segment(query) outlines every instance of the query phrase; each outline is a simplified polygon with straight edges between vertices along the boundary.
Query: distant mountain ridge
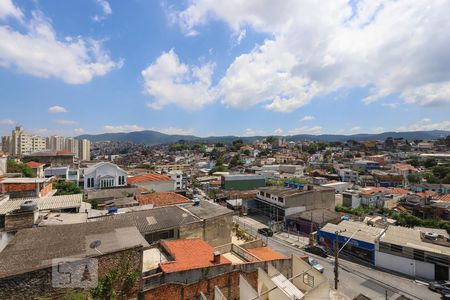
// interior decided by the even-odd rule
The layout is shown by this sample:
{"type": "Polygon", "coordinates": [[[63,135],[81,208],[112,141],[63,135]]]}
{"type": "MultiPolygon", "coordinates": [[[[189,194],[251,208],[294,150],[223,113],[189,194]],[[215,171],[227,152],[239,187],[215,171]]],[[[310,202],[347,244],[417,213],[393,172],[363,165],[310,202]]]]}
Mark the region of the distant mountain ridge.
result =
{"type": "MultiPolygon", "coordinates": [[[[87,139],[93,142],[100,141],[114,141],[131,142],[141,144],[154,145],[175,143],[181,140],[188,142],[209,143],[215,143],[219,142],[226,143],[230,143],[234,140],[241,139],[245,142],[248,143],[263,139],[268,136],[253,136],[249,137],[231,136],[222,136],[200,137],[189,135],[172,135],[150,130],[139,131],[124,133],[107,133],[91,135],[87,134],[81,135],[75,138],[82,139],[87,139]]],[[[440,130],[435,130],[431,131],[390,132],[375,134],[364,134],[342,135],[329,134],[313,135],[303,134],[287,136],[282,137],[288,141],[305,141],[303,140],[330,142],[344,142],[348,140],[364,141],[371,140],[384,140],[389,137],[396,138],[403,138],[409,140],[432,140],[445,137],[450,135],[450,131],[440,130]]]]}

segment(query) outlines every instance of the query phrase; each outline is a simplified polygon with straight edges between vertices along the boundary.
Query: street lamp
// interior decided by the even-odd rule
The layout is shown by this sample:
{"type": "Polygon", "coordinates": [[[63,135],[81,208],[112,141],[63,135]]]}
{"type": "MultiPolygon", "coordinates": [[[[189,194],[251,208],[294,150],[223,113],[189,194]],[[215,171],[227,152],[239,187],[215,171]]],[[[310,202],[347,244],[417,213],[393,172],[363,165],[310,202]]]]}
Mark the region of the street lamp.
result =
{"type": "Polygon", "coordinates": [[[335,259],[334,263],[335,283],[335,290],[339,289],[338,288],[338,286],[339,278],[338,280],[339,275],[338,270],[339,263],[338,262],[338,258],[339,254],[349,242],[361,229],[359,229],[351,235],[341,248],[339,250],[339,244],[338,240],[340,232],[341,233],[346,232],[346,229],[342,230],[339,230],[335,231],[335,234],[336,238],[334,242],[334,253],[335,259]]]}

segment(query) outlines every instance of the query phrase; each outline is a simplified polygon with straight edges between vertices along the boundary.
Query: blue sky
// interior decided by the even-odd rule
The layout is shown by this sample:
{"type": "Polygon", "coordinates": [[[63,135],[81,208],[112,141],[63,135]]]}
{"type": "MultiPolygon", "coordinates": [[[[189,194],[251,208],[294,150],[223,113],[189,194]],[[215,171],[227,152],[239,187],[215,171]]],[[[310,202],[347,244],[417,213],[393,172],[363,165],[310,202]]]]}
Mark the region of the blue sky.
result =
{"type": "Polygon", "coordinates": [[[263,1],[216,1],[198,0],[180,2],[135,0],[125,1],[88,0],[72,1],[44,0],[38,1],[0,0],[0,135],[8,134],[15,124],[21,124],[28,130],[42,135],[59,134],[70,136],[86,133],[116,132],[149,129],[170,133],[193,134],[200,136],[234,134],[239,135],[319,133],[372,133],[384,131],[450,129],[450,25],[447,19],[450,9],[446,1],[421,2],[417,1],[334,1],[318,6],[309,0],[263,1]]]}

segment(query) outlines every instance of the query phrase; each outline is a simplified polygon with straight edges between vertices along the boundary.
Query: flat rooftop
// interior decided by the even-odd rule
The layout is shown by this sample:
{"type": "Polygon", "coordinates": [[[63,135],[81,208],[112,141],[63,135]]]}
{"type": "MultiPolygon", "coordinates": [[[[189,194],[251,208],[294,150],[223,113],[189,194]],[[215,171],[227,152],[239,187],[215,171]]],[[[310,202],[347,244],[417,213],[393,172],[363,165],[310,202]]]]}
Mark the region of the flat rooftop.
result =
{"type": "MultiPolygon", "coordinates": [[[[384,242],[402,246],[420,250],[426,251],[443,255],[450,255],[450,247],[448,247],[423,241],[421,237],[421,231],[417,229],[410,228],[398,226],[389,226],[380,239],[380,242],[384,242]]],[[[425,232],[432,231],[427,229],[425,232]]]]}
{"type": "Polygon", "coordinates": [[[307,190],[307,188],[304,190],[297,189],[284,187],[271,186],[269,187],[262,187],[257,190],[262,191],[263,191],[267,193],[283,197],[289,197],[299,195],[316,191],[331,190],[334,192],[334,189],[325,187],[315,186],[314,186],[313,190],[307,190]]]}
{"type": "Polygon", "coordinates": [[[338,235],[340,235],[349,238],[354,234],[353,239],[369,243],[374,243],[377,238],[385,231],[385,229],[369,226],[365,224],[360,222],[346,221],[342,221],[338,224],[329,223],[322,228],[321,231],[328,232],[334,234],[339,230],[346,230],[338,235]]]}
{"type": "Polygon", "coordinates": [[[208,201],[204,200],[200,200],[199,205],[194,205],[194,203],[180,204],[178,206],[188,211],[192,214],[202,219],[207,219],[233,213],[233,211],[225,207],[215,203],[208,201]]]}

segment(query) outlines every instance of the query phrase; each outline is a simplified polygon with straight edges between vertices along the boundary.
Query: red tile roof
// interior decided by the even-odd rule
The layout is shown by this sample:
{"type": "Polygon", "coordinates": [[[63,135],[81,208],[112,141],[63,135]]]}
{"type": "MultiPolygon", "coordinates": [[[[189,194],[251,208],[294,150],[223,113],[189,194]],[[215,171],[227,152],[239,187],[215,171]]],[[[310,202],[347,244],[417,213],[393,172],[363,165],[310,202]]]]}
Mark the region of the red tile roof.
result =
{"type": "Polygon", "coordinates": [[[436,197],[437,200],[446,201],[450,201],[450,194],[445,194],[447,195],[444,195],[436,197]]]}
{"type": "Polygon", "coordinates": [[[64,150],[60,150],[62,151],[58,151],[57,150],[56,155],[74,155],[74,153],[70,151],[64,150]]]}
{"type": "Polygon", "coordinates": [[[152,204],[155,206],[164,206],[182,203],[186,203],[191,202],[191,200],[179,194],[172,192],[162,192],[160,193],[153,193],[142,195],[137,196],[137,201],[138,201],[140,205],[145,205],[152,204]]]}
{"type": "Polygon", "coordinates": [[[408,194],[409,191],[405,189],[401,188],[389,188],[388,191],[389,192],[393,194],[402,194],[400,195],[408,194]]]}
{"type": "Polygon", "coordinates": [[[188,239],[186,240],[178,240],[162,241],[161,245],[171,256],[175,260],[160,263],[160,267],[164,273],[168,273],[209,267],[219,265],[224,265],[231,264],[231,261],[220,255],[219,263],[214,263],[213,258],[214,248],[201,239],[188,239]]]}
{"type": "Polygon", "coordinates": [[[263,261],[275,260],[280,259],[285,259],[289,258],[275,251],[268,247],[258,247],[256,248],[247,249],[248,253],[249,252],[258,258],[263,261]]]}
{"type": "Polygon", "coordinates": [[[27,162],[26,165],[32,168],[37,168],[45,165],[43,164],[38,162],[30,161],[31,162],[27,162]]]}
{"type": "Polygon", "coordinates": [[[170,177],[159,174],[154,173],[150,173],[148,174],[144,174],[138,175],[131,177],[128,178],[128,183],[131,184],[142,182],[155,181],[167,181],[172,180],[170,177]]]}

